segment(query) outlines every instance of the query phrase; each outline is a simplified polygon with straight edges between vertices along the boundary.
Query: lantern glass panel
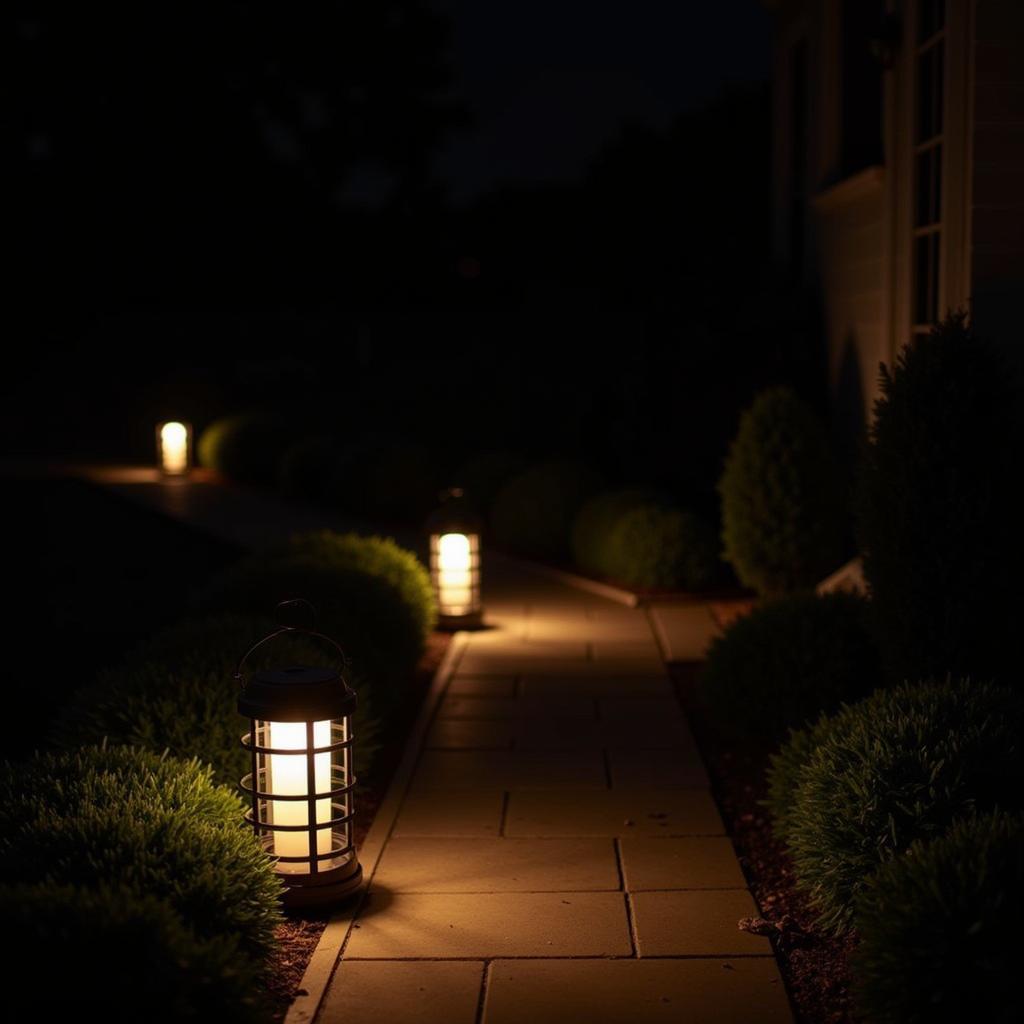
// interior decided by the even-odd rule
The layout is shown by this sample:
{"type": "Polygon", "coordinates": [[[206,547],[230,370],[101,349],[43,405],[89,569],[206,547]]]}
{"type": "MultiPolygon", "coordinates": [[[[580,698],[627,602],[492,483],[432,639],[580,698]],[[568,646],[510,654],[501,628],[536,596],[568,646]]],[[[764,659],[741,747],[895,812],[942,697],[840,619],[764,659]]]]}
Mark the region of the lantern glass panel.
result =
{"type": "Polygon", "coordinates": [[[256,776],[259,780],[258,821],[257,830],[263,837],[268,853],[278,858],[277,871],[288,876],[317,874],[344,866],[354,855],[352,839],[353,785],[350,718],[343,719],[308,722],[256,721],[253,725],[256,742],[256,776]],[[310,803],[314,804],[314,839],[310,832],[310,803]],[[311,727],[313,746],[307,743],[311,727]],[[260,752],[259,748],[270,749],[270,753],[260,752]]]}
{"type": "Polygon", "coordinates": [[[478,534],[449,532],[442,534],[434,534],[431,538],[431,566],[440,615],[455,617],[474,614],[480,610],[480,547],[478,534]]]}
{"type": "Polygon", "coordinates": [[[186,424],[175,421],[159,424],[157,431],[158,452],[160,468],[165,474],[177,476],[188,472],[190,460],[190,428],[186,424]]]}

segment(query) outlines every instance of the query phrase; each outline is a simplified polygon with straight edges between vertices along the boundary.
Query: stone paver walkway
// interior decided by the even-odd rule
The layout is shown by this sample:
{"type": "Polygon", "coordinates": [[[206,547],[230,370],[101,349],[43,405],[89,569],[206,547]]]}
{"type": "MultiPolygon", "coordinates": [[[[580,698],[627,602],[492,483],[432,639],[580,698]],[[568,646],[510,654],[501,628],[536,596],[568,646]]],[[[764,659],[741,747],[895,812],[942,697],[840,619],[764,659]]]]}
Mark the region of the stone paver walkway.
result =
{"type": "Polygon", "coordinates": [[[320,1024],[368,1018],[388,1024],[510,1024],[658,1022],[786,1022],[792,1018],[768,939],[738,930],[737,919],[758,913],[708,790],[705,770],[663,667],[659,644],[676,658],[699,657],[714,629],[706,605],[679,605],[646,614],[506,565],[497,579],[492,559],[487,591],[487,619],[495,628],[470,635],[447,685],[318,1016],[320,1024]]]}

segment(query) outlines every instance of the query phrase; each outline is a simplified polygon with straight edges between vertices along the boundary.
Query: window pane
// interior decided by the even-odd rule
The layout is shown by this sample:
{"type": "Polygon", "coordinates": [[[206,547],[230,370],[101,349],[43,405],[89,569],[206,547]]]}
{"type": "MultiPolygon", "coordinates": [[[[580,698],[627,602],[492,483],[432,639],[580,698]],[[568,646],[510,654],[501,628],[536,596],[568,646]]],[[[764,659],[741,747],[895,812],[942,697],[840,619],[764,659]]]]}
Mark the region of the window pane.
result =
{"type": "Polygon", "coordinates": [[[915,226],[920,227],[937,223],[941,220],[941,170],[942,152],[941,145],[936,145],[917,155],[915,226]]]}
{"type": "Polygon", "coordinates": [[[918,20],[918,41],[923,42],[945,26],[945,0],[920,0],[918,20]]]}
{"type": "Polygon", "coordinates": [[[934,232],[918,237],[915,242],[914,259],[915,324],[930,324],[937,321],[938,307],[938,276],[939,232],[934,232]]]}

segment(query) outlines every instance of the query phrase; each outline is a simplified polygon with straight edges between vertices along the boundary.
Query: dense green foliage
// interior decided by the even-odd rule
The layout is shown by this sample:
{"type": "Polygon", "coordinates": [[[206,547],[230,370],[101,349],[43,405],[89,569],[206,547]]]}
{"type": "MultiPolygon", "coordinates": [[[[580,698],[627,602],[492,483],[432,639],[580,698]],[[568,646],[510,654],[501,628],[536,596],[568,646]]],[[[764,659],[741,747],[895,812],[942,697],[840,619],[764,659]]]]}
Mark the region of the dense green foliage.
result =
{"type": "Polygon", "coordinates": [[[870,629],[868,603],[855,595],[840,593],[821,596],[808,592],[770,600],[735,621],[712,643],[701,677],[701,691],[723,730],[736,734],[778,741],[789,728],[799,728],[822,712],[832,713],[842,701],[855,700],[873,691],[881,682],[880,658],[870,629]]]}
{"type": "Polygon", "coordinates": [[[634,507],[656,497],[651,490],[639,488],[623,488],[599,493],[585,502],[573,520],[570,537],[570,547],[574,562],[582,571],[598,577],[611,578],[612,574],[609,556],[608,538],[620,517],[634,507]]]}
{"type": "Polygon", "coordinates": [[[157,1024],[217,1020],[232,1024],[254,1024],[268,1018],[257,1006],[257,967],[253,960],[242,953],[234,936],[199,939],[170,904],[154,896],[103,884],[91,889],[45,883],[0,886],[0,916],[13,939],[5,945],[4,975],[11,980],[4,994],[5,1013],[10,1020],[92,1020],[130,1024],[143,1020],[157,1024]]]}
{"type": "Polygon", "coordinates": [[[1020,739],[1024,725],[1024,702],[1007,688],[967,681],[946,681],[942,683],[904,684],[889,690],[880,690],[864,701],[841,710],[800,771],[786,836],[799,885],[809,893],[825,928],[841,932],[851,924],[854,901],[877,867],[908,848],[913,841],[941,835],[957,818],[995,807],[1014,810],[1024,801],[1024,754],[1020,739]]]}
{"type": "Polygon", "coordinates": [[[26,763],[5,767],[0,775],[0,867],[6,882],[93,887],[106,884],[165,900],[201,939],[235,937],[246,952],[260,957],[271,949],[279,917],[278,902],[280,887],[268,858],[250,830],[243,826],[243,803],[230,788],[214,786],[208,767],[126,747],[88,748],[64,753],[40,755],[26,763]]]}
{"type": "Polygon", "coordinates": [[[895,676],[907,678],[940,678],[947,673],[1014,682],[1020,662],[1020,632],[1014,619],[1021,566],[1020,526],[1024,517],[1019,484],[1021,450],[1016,393],[997,349],[972,336],[960,314],[903,349],[892,372],[884,368],[859,489],[858,526],[865,573],[873,596],[884,653],[895,676]]]}
{"type": "Polygon", "coordinates": [[[770,758],[767,773],[768,788],[765,803],[772,817],[773,831],[777,838],[787,841],[792,819],[796,791],[800,781],[800,773],[818,746],[835,726],[833,718],[823,713],[815,722],[799,729],[791,729],[788,738],[770,758]]]}
{"type": "Polygon", "coordinates": [[[509,480],[499,491],[491,512],[491,525],[495,541],[501,546],[519,554],[557,559],[567,556],[570,530],[574,517],[587,498],[598,489],[600,481],[596,474],[583,464],[568,460],[554,460],[537,464],[509,480]]]}
{"type": "Polygon", "coordinates": [[[384,713],[390,704],[400,699],[436,621],[436,610],[428,573],[415,556],[388,539],[320,531],[297,535],[281,546],[251,554],[215,578],[200,595],[199,604],[204,611],[221,610],[266,615],[282,600],[298,596],[308,599],[318,611],[317,629],[340,642],[348,657],[356,677],[370,682],[377,708],[384,713]]]}
{"type": "Polygon", "coordinates": [[[292,430],[283,417],[264,413],[243,413],[216,420],[203,431],[198,441],[197,452],[200,464],[216,471],[231,480],[254,484],[272,484],[276,482],[281,458],[292,441],[292,430]]]}
{"type": "Polygon", "coordinates": [[[881,866],[868,882],[857,904],[856,925],[859,941],[854,960],[854,977],[859,1003],[867,1018],[880,1024],[939,1024],[974,1020],[1003,1024],[1020,1020],[1019,971],[1024,955],[1024,824],[1020,818],[996,812],[957,823],[944,836],[912,845],[908,852],[881,866]]]}
{"type": "MultiPolygon", "coordinates": [[[[94,683],[77,692],[61,710],[54,729],[54,740],[66,747],[104,742],[141,747],[187,759],[194,757],[212,766],[216,781],[234,786],[249,769],[249,756],[238,740],[248,725],[236,709],[239,686],[233,675],[239,658],[256,641],[276,628],[271,621],[238,615],[223,615],[183,623],[159,633],[114,669],[103,672],[94,683]]],[[[246,670],[283,664],[330,664],[336,657],[328,645],[296,636],[285,636],[261,649],[246,670]]],[[[368,684],[356,678],[348,678],[359,698],[354,721],[356,774],[365,779],[377,747],[377,723],[373,716],[368,684]]]]}
{"type": "Polygon", "coordinates": [[[740,581],[764,595],[775,595],[811,586],[838,565],[841,558],[845,524],[844,500],[823,424],[791,390],[781,388],[763,392],[742,416],[718,485],[721,498],[724,557],[732,564],[740,581]]]}

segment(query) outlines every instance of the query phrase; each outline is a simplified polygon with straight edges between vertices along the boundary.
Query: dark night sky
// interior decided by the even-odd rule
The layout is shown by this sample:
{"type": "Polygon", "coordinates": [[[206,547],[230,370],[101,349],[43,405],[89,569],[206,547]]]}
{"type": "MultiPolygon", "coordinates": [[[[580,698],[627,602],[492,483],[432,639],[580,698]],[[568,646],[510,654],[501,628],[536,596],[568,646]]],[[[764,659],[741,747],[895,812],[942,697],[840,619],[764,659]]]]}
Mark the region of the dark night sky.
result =
{"type": "Polygon", "coordinates": [[[758,0],[717,0],[709,4],[689,0],[636,0],[596,3],[591,0],[432,0],[433,6],[448,13],[454,22],[453,61],[457,94],[468,99],[476,119],[475,129],[448,145],[439,162],[456,198],[466,199],[502,181],[538,181],[576,177],[626,117],[662,126],[676,113],[697,106],[729,84],[768,78],[770,51],[770,18],[758,0]]]}

